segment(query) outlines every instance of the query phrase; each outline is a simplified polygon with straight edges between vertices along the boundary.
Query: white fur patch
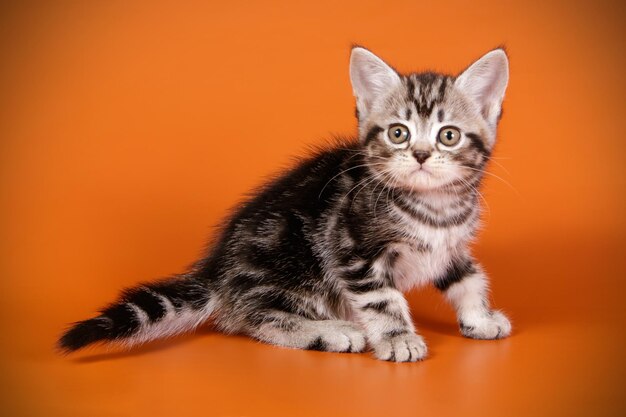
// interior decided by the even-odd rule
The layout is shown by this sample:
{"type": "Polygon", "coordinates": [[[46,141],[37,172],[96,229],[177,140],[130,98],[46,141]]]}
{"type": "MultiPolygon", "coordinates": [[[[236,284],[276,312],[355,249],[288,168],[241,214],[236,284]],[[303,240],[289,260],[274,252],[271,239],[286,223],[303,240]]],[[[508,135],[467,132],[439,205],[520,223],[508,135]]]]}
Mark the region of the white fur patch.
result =
{"type": "Polygon", "coordinates": [[[145,312],[132,304],[128,304],[136,312],[142,323],[138,332],[122,342],[126,345],[131,345],[140,344],[152,340],[169,337],[185,332],[193,330],[206,321],[214,310],[215,304],[213,301],[209,301],[202,309],[196,310],[188,308],[184,308],[180,311],[176,312],[172,305],[168,303],[167,312],[165,316],[155,323],[150,323],[145,312]]]}

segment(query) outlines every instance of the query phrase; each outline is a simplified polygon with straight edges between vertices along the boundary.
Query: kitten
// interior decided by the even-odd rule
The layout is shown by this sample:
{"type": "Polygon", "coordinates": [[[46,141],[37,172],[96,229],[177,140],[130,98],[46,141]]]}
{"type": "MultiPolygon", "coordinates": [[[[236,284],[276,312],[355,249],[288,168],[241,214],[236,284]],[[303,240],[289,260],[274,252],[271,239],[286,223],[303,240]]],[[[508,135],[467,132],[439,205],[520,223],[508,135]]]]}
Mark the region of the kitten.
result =
{"type": "Polygon", "coordinates": [[[356,47],[351,52],[350,75],[356,100],[359,138],[319,152],[265,186],[236,211],[205,258],[179,276],[130,288],[96,317],[77,323],[60,338],[59,345],[67,353],[98,341],[119,341],[130,345],[189,331],[211,318],[217,328],[226,333],[241,333],[271,344],[292,348],[339,352],[362,352],[368,345],[378,359],[410,363],[424,358],[428,351],[423,339],[416,333],[403,291],[430,283],[440,290],[456,309],[462,335],[478,339],[497,339],[510,335],[511,325],[502,313],[489,308],[487,278],[481,266],[473,259],[468,246],[479,224],[478,188],[494,144],[508,77],[508,59],[502,48],[490,51],[457,77],[433,73],[401,75],[367,49],[356,47]]]}

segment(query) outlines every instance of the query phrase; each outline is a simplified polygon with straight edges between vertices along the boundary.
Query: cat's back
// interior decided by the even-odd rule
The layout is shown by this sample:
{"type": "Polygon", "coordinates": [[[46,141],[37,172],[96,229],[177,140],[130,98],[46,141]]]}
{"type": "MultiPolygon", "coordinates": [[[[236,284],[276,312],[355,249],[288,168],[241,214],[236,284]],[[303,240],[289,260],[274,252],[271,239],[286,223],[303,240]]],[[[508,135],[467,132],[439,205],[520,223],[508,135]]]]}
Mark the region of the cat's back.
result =
{"type": "Polygon", "coordinates": [[[208,251],[212,254],[207,259],[206,268],[213,270],[226,259],[234,257],[239,258],[247,253],[252,253],[255,263],[260,259],[275,259],[280,251],[280,259],[288,252],[295,251],[300,259],[310,258],[301,253],[303,249],[311,246],[313,237],[312,230],[317,228],[321,222],[337,209],[337,201],[346,194],[359,175],[365,175],[358,161],[360,153],[358,142],[344,141],[313,150],[308,156],[297,161],[291,167],[251,192],[248,198],[238,205],[224,223],[214,245],[208,251]]]}
{"type": "Polygon", "coordinates": [[[364,175],[364,167],[359,166],[360,155],[359,144],[355,141],[344,141],[313,150],[310,155],[297,161],[294,165],[266,183],[253,193],[249,199],[242,204],[233,219],[235,221],[249,218],[264,217],[268,214],[289,213],[297,212],[303,215],[316,217],[324,213],[339,194],[345,191],[346,187],[364,175]]]}

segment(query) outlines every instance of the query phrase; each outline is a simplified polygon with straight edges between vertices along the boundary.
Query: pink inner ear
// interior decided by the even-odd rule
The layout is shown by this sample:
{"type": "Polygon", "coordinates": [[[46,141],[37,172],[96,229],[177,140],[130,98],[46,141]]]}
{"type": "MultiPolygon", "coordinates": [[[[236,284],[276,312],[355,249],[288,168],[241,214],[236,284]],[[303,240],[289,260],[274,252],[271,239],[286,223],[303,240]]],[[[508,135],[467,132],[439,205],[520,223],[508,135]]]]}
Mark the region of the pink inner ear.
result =
{"type": "Polygon", "coordinates": [[[500,107],[506,88],[508,81],[508,61],[503,51],[499,50],[495,50],[485,55],[473,64],[457,78],[458,87],[468,95],[473,98],[480,107],[482,116],[487,120],[491,120],[498,117],[500,107]]]}
{"type": "Polygon", "coordinates": [[[355,94],[365,107],[369,107],[380,94],[388,90],[400,81],[398,76],[393,69],[382,60],[372,53],[363,49],[354,49],[351,58],[351,65],[350,69],[353,88],[355,94]]]}

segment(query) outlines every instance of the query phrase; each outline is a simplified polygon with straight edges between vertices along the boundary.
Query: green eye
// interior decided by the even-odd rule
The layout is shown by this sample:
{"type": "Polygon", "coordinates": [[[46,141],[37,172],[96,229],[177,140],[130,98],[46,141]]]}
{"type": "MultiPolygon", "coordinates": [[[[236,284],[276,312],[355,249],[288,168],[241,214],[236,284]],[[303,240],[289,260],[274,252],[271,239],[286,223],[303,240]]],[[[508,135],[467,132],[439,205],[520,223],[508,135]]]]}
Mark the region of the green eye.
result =
{"type": "Polygon", "coordinates": [[[388,137],[391,142],[395,144],[402,144],[410,139],[410,133],[409,129],[405,126],[401,124],[394,124],[389,127],[388,132],[388,137]]]}
{"type": "Polygon", "coordinates": [[[461,134],[460,130],[455,127],[450,126],[444,127],[439,131],[438,138],[439,142],[446,146],[454,146],[459,142],[461,138],[461,134]]]}

